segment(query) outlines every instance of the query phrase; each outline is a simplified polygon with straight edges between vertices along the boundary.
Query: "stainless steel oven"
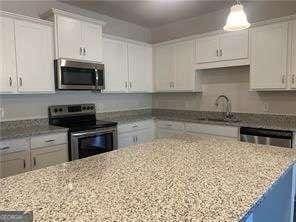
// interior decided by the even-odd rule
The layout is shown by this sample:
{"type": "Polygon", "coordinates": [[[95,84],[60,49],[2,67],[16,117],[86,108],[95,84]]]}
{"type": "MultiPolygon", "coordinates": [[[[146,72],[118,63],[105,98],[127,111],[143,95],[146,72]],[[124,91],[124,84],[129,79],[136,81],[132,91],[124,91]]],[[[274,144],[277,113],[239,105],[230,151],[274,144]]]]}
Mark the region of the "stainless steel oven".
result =
{"type": "Polygon", "coordinates": [[[102,63],[82,62],[84,61],[70,60],[61,58],[54,61],[55,67],[55,83],[56,89],[61,90],[91,90],[100,91],[105,88],[104,66],[102,63]]]}
{"type": "Polygon", "coordinates": [[[77,159],[79,159],[98,154],[111,151],[117,148],[117,132],[116,127],[111,127],[107,128],[104,128],[92,130],[76,132],[71,132],[70,136],[71,146],[71,158],[72,160],[77,159]]]}

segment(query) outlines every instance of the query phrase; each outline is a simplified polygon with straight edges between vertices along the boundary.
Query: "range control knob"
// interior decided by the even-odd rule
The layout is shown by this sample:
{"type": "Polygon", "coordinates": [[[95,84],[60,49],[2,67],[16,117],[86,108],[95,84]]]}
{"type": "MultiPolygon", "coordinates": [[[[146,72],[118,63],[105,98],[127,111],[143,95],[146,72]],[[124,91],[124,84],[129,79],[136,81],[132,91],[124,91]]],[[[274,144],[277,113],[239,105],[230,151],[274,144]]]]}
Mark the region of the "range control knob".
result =
{"type": "Polygon", "coordinates": [[[94,107],[92,106],[89,108],[92,110],[94,110],[94,107]]]}
{"type": "Polygon", "coordinates": [[[90,110],[90,107],[88,105],[87,110],[90,110]]]}
{"type": "Polygon", "coordinates": [[[56,107],[54,110],[55,113],[59,111],[58,110],[56,107]]]}
{"type": "Polygon", "coordinates": [[[59,110],[59,112],[62,112],[63,111],[61,107],[59,110]]]}
{"type": "Polygon", "coordinates": [[[87,107],[82,107],[82,110],[85,110],[86,108],[87,107]]]}

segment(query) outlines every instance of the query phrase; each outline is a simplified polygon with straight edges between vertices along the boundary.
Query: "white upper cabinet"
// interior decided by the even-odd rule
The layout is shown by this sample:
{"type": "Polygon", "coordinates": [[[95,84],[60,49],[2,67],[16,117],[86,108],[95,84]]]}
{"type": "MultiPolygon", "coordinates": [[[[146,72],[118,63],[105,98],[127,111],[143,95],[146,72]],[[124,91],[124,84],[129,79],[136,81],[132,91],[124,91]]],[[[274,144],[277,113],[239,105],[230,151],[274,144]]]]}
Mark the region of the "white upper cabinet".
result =
{"type": "Polygon", "coordinates": [[[295,20],[290,23],[291,33],[291,60],[290,58],[291,66],[291,87],[292,89],[296,89],[296,20],[295,20]]]}
{"type": "Polygon", "coordinates": [[[219,36],[209,36],[211,37],[207,37],[201,38],[197,40],[196,49],[196,59],[197,63],[201,63],[214,62],[219,60],[219,36]]]}
{"type": "Polygon", "coordinates": [[[128,70],[127,47],[127,43],[122,41],[105,38],[103,40],[103,60],[105,67],[105,72],[106,92],[128,92],[128,70]]]}
{"type": "Polygon", "coordinates": [[[247,31],[240,31],[236,32],[232,32],[220,35],[219,42],[219,52],[220,60],[228,60],[243,59],[248,58],[249,40],[249,32],[247,31]]]}
{"type": "Polygon", "coordinates": [[[249,65],[249,32],[247,29],[242,31],[232,32],[207,37],[203,37],[196,40],[196,69],[204,69],[224,67],[233,66],[245,65],[249,65]]]}
{"type": "Polygon", "coordinates": [[[154,56],[154,75],[155,89],[157,92],[178,91],[191,92],[195,92],[199,90],[197,86],[196,76],[195,71],[193,66],[194,54],[194,40],[184,41],[171,44],[161,45],[155,47],[154,56]]]}
{"type": "Polygon", "coordinates": [[[6,15],[5,12],[1,19],[1,31],[0,36],[1,40],[0,65],[0,93],[27,93],[50,92],[54,92],[54,75],[53,54],[54,50],[53,39],[53,28],[51,23],[36,19],[21,19],[20,16],[15,16],[12,14],[6,15]]]}
{"type": "Polygon", "coordinates": [[[174,60],[175,66],[175,79],[173,87],[174,87],[174,90],[183,91],[194,91],[195,83],[195,73],[193,65],[194,55],[194,41],[186,41],[184,42],[176,43],[175,46],[175,62],[174,60]]]}
{"type": "Polygon", "coordinates": [[[57,32],[56,30],[57,40],[57,47],[58,57],[66,58],[79,59],[81,58],[83,54],[83,50],[81,42],[82,36],[82,26],[80,21],[67,17],[61,16],[57,16],[56,23],[57,32]]]}
{"type": "Polygon", "coordinates": [[[84,59],[92,61],[95,61],[102,62],[102,26],[100,25],[84,22],[82,24],[82,45],[84,49],[83,53],[84,59]]]}
{"type": "Polygon", "coordinates": [[[168,91],[171,89],[173,80],[174,80],[174,46],[172,45],[162,45],[164,46],[159,46],[155,47],[154,52],[154,78],[155,90],[158,91],[168,91]]]}
{"type": "Polygon", "coordinates": [[[288,23],[280,23],[268,25],[260,27],[253,28],[251,31],[251,56],[250,79],[250,88],[254,90],[279,90],[287,88],[287,58],[288,36],[288,23]]]}
{"type": "Polygon", "coordinates": [[[152,84],[152,47],[148,46],[135,44],[131,43],[128,43],[128,58],[129,80],[129,90],[132,92],[152,92],[153,89],[152,84]]]}
{"type": "Polygon", "coordinates": [[[1,29],[0,38],[0,93],[13,93],[17,91],[17,86],[16,65],[15,49],[14,26],[14,20],[11,18],[4,17],[0,17],[0,25],[1,29]]]}
{"type": "Polygon", "coordinates": [[[93,19],[77,15],[67,12],[55,9],[53,9],[41,17],[48,18],[54,18],[55,24],[56,33],[55,37],[56,51],[56,58],[64,58],[97,62],[102,62],[103,58],[102,57],[102,27],[104,23],[93,19]]]}
{"type": "Polygon", "coordinates": [[[33,92],[50,91],[54,91],[54,85],[53,76],[54,72],[53,67],[54,67],[53,60],[53,31],[52,27],[47,26],[35,23],[23,21],[15,21],[15,31],[16,49],[18,84],[20,92],[33,92]]]}
{"type": "Polygon", "coordinates": [[[105,69],[106,89],[104,92],[151,92],[153,91],[152,60],[152,48],[150,45],[143,43],[136,43],[110,36],[105,36],[103,40],[103,61],[105,65],[105,69]]]}

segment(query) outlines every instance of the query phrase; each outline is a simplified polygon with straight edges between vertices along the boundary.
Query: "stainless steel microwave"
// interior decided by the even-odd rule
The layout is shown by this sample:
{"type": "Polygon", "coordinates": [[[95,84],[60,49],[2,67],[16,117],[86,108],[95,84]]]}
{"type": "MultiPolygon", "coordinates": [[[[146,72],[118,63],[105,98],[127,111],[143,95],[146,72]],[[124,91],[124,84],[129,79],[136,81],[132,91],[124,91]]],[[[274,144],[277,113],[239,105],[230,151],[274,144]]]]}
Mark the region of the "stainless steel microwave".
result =
{"type": "Polygon", "coordinates": [[[105,88],[104,67],[103,63],[96,63],[79,61],[60,58],[54,61],[55,67],[55,85],[56,89],[61,90],[91,90],[100,91],[105,88]]]}

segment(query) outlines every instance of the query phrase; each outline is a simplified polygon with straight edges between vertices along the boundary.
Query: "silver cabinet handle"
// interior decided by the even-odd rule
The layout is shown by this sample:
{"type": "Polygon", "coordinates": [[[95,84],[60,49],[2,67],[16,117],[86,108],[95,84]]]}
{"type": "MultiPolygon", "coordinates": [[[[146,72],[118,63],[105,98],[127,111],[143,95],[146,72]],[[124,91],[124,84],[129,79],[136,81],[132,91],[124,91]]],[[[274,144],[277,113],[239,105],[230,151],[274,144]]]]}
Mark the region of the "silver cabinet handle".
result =
{"type": "Polygon", "coordinates": [[[285,75],[282,75],[282,84],[285,84],[285,75]]]}
{"type": "Polygon", "coordinates": [[[132,82],[130,80],[129,85],[129,87],[132,88],[132,82]]]}
{"type": "Polygon", "coordinates": [[[33,166],[37,166],[35,165],[37,164],[36,157],[33,157],[33,166]]]}
{"type": "Polygon", "coordinates": [[[172,124],[166,124],[166,127],[172,127],[172,124]]]}
{"type": "Polygon", "coordinates": [[[80,47],[80,55],[82,55],[83,51],[82,47],[80,47]]]}
{"type": "Polygon", "coordinates": [[[19,77],[19,83],[21,87],[23,85],[22,78],[23,77],[19,77]]]}
{"type": "Polygon", "coordinates": [[[47,143],[54,142],[56,140],[53,139],[48,140],[44,141],[47,143]]]}
{"type": "Polygon", "coordinates": [[[0,148],[0,150],[6,150],[10,148],[9,146],[5,146],[5,147],[0,148]]]}
{"type": "Polygon", "coordinates": [[[174,89],[174,82],[172,82],[172,86],[174,89]]]}
{"type": "Polygon", "coordinates": [[[135,128],[139,127],[136,125],[131,126],[134,128],[135,128]]]}
{"type": "Polygon", "coordinates": [[[220,56],[224,55],[223,54],[223,52],[221,48],[220,50],[220,56]]]}
{"type": "Polygon", "coordinates": [[[26,161],[27,160],[23,159],[23,167],[25,170],[26,166],[26,161]]]}
{"type": "Polygon", "coordinates": [[[138,139],[137,136],[135,136],[135,140],[137,143],[138,139]]]}
{"type": "Polygon", "coordinates": [[[295,82],[295,75],[293,73],[292,78],[292,83],[294,86],[295,82]]]}
{"type": "Polygon", "coordinates": [[[125,88],[128,88],[128,84],[126,80],[125,83],[125,88]]]}
{"type": "Polygon", "coordinates": [[[9,86],[12,87],[12,78],[13,77],[9,76],[9,86]]]}
{"type": "Polygon", "coordinates": [[[219,55],[219,50],[217,48],[216,53],[217,58],[219,55]]]}
{"type": "Polygon", "coordinates": [[[87,51],[86,48],[83,48],[83,55],[85,56],[87,51]]]}

